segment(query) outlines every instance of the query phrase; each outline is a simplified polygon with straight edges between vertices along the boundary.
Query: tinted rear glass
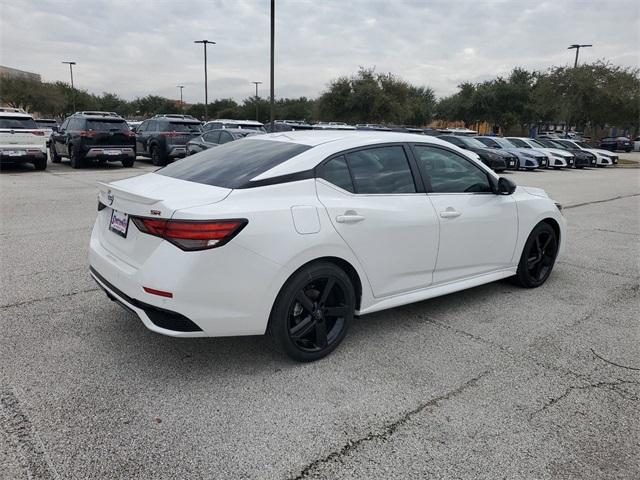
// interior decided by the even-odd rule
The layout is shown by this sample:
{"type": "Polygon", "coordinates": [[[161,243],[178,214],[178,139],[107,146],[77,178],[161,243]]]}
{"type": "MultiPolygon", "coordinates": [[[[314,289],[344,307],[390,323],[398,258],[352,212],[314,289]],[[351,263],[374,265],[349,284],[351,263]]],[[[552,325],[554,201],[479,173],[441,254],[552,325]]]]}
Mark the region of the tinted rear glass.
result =
{"type": "Polygon", "coordinates": [[[114,130],[127,131],[130,129],[128,124],[122,120],[93,120],[87,119],[86,128],[91,131],[107,131],[114,130]]]}
{"type": "Polygon", "coordinates": [[[22,118],[18,117],[0,117],[0,128],[11,129],[37,129],[38,127],[34,120],[31,118],[26,117],[22,118]]]}
{"type": "Polygon", "coordinates": [[[251,140],[247,139],[222,145],[183,159],[157,171],[158,174],[193,182],[233,189],[238,188],[246,188],[251,186],[251,179],[311,148],[310,146],[293,143],[264,140],[251,140]]]}
{"type": "Polygon", "coordinates": [[[186,132],[190,133],[198,132],[202,131],[201,127],[199,123],[187,122],[170,122],[163,125],[162,131],[186,132]]]}

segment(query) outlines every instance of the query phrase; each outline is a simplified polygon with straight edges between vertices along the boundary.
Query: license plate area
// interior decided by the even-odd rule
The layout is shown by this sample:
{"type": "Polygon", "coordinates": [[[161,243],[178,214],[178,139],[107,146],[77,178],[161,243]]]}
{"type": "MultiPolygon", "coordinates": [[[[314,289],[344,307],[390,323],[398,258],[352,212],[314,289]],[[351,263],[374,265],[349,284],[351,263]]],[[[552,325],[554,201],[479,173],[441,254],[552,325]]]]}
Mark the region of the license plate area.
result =
{"type": "Polygon", "coordinates": [[[3,153],[8,156],[22,156],[26,155],[26,151],[22,150],[5,150],[3,153]]]}
{"type": "Polygon", "coordinates": [[[125,213],[112,210],[112,212],[109,224],[109,230],[122,237],[126,238],[128,230],[129,220],[129,215],[125,213]]]}
{"type": "Polygon", "coordinates": [[[104,155],[120,155],[122,154],[122,150],[116,149],[105,149],[103,152],[104,155]]]}

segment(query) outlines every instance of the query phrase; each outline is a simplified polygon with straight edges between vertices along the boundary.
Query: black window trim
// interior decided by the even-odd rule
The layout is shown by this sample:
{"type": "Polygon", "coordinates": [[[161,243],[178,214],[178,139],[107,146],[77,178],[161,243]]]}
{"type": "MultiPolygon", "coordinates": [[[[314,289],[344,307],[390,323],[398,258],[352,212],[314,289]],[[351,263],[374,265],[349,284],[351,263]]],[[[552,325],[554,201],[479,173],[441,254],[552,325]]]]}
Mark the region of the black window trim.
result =
{"type": "Polygon", "coordinates": [[[355,147],[337,152],[329,156],[320,162],[312,171],[314,178],[323,180],[334,187],[350,195],[369,196],[390,196],[426,194],[426,192],[421,174],[420,173],[414,156],[409,145],[405,142],[386,142],[375,144],[355,147]],[[390,146],[402,146],[409,165],[416,192],[394,193],[358,193],[349,162],[346,158],[348,154],[366,150],[390,146]],[[354,192],[350,192],[340,187],[329,182],[323,178],[324,170],[324,165],[330,161],[344,155],[349,172],[354,192]]]}
{"type": "Polygon", "coordinates": [[[492,192],[434,192],[430,183],[422,177],[422,171],[419,172],[425,186],[427,186],[426,191],[427,195],[488,195],[486,194],[494,195],[497,187],[497,180],[487,171],[465,156],[456,151],[445,146],[427,143],[420,143],[412,142],[410,146],[414,159],[417,162],[418,155],[414,147],[428,147],[443,150],[452,153],[468,162],[469,163],[486,175],[489,184],[492,189],[492,192]]]}

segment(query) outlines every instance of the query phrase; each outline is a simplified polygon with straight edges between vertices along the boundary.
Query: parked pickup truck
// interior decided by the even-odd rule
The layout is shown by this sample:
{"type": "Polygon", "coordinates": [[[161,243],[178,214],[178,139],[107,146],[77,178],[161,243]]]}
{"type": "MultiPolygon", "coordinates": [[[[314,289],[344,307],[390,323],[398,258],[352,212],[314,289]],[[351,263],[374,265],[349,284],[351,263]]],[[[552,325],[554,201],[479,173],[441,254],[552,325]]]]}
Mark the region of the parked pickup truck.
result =
{"type": "Polygon", "coordinates": [[[39,129],[32,116],[20,109],[2,108],[0,112],[0,164],[17,163],[32,163],[36,170],[45,170],[47,165],[47,149],[46,144],[47,138],[43,130],[39,129]]]}

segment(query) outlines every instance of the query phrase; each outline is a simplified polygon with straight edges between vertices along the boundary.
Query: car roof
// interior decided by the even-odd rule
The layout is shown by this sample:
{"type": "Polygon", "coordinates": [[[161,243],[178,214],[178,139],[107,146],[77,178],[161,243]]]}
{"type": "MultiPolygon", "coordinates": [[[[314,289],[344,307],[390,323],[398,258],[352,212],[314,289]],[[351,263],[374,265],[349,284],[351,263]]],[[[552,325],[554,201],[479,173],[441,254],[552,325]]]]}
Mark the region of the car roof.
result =
{"type": "Polygon", "coordinates": [[[214,129],[203,132],[203,136],[204,135],[215,132],[227,132],[232,134],[235,133],[249,135],[260,134],[260,132],[254,130],[235,128],[229,128],[225,129],[214,129]]]}
{"type": "Polygon", "coordinates": [[[326,158],[340,152],[354,148],[373,146],[386,143],[406,143],[442,146],[455,151],[468,158],[476,159],[472,154],[444,140],[431,136],[400,132],[394,132],[371,130],[300,130],[258,135],[249,137],[240,141],[272,141],[306,145],[312,148],[287,161],[282,163],[254,178],[253,180],[260,180],[303,171],[315,168],[320,159],[326,158]]]}
{"type": "Polygon", "coordinates": [[[19,118],[24,119],[33,118],[32,116],[26,113],[22,112],[1,111],[0,112],[0,116],[4,117],[8,117],[19,118]]]}
{"type": "Polygon", "coordinates": [[[219,122],[220,123],[232,123],[242,125],[249,125],[262,126],[264,125],[260,122],[251,120],[244,120],[224,119],[216,119],[205,123],[219,122]]]}

